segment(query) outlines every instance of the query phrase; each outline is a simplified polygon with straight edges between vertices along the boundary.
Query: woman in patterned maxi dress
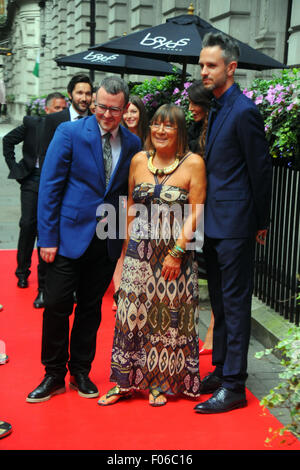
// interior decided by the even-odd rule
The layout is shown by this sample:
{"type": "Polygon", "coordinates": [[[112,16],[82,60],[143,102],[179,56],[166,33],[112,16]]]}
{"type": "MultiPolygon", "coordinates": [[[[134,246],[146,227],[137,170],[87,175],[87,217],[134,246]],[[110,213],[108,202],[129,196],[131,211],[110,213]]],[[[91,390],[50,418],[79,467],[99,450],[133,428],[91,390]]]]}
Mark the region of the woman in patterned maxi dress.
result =
{"type": "Polygon", "coordinates": [[[129,237],[125,244],[126,251],[118,297],[118,304],[112,352],[110,381],[118,384],[99,400],[100,405],[110,405],[122,398],[131,396],[134,390],[149,390],[149,401],[152,406],[160,406],[166,403],[166,395],[196,397],[200,395],[199,355],[197,331],[198,311],[198,277],[194,251],[188,246],[204,203],[206,190],[205,165],[200,156],[187,151],[187,140],[184,111],[174,105],[163,105],[154,115],[150,128],[150,133],[145,147],[149,151],[143,151],[134,156],[130,168],[128,210],[129,237]]]}

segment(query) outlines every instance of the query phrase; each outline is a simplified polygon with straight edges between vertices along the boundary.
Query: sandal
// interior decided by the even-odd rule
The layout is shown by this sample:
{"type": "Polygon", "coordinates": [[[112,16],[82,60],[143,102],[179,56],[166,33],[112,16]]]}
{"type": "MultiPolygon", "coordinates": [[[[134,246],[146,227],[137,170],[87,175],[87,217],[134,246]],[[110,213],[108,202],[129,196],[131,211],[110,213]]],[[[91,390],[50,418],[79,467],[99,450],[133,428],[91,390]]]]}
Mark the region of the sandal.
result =
{"type": "Polygon", "coordinates": [[[157,402],[156,400],[161,396],[166,396],[158,389],[151,389],[149,393],[149,402],[150,406],[157,407],[166,405],[167,401],[168,400],[161,402],[157,402]],[[155,401],[150,401],[150,397],[152,396],[154,400],[155,401]]]}
{"type": "Polygon", "coordinates": [[[5,437],[11,433],[12,431],[12,425],[9,423],[2,421],[0,421],[0,439],[5,437]]]}
{"type": "Polygon", "coordinates": [[[0,353],[0,365],[6,364],[9,360],[9,355],[8,357],[5,353],[3,354],[0,353]]]}
{"type": "Polygon", "coordinates": [[[106,406],[114,404],[118,401],[122,399],[129,398],[133,395],[131,390],[127,391],[122,391],[120,387],[117,384],[116,386],[109,390],[106,395],[103,396],[99,399],[98,404],[104,406],[106,406]],[[112,397],[116,397],[116,399],[107,403],[106,404],[104,400],[106,400],[112,397]]]}

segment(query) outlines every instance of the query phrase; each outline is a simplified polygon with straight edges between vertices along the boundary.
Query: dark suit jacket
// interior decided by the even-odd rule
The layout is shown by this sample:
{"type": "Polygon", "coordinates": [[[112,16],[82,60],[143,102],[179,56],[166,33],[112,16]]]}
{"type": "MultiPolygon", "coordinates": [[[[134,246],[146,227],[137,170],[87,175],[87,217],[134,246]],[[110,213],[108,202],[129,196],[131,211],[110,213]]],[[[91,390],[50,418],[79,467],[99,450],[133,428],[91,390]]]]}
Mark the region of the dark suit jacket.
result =
{"type": "Polygon", "coordinates": [[[34,170],[38,155],[37,142],[37,138],[40,133],[40,131],[44,118],[39,116],[25,116],[23,119],[23,124],[15,128],[3,137],[3,154],[10,171],[8,178],[11,179],[23,180],[25,178],[34,170]],[[15,154],[15,146],[23,142],[23,146],[22,150],[23,158],[18,162],[16,161],[15,154]]]}
{"type": "MultiPolygon", "coordinates": [[[[97,225],[96,212],[100,205],[108,204],[115,210],[117,218],[119,213],[119,196],[127,194],[129,166],[133,155],[142,149],[140,139],[120,125],[121,141],[121,153],[116,167],[106,188],[100,129],[95,116],[90,116],[77,121],[62,123],[57,129],[47,151],[41,175],[38,208],[38,246],[43,247],[58,247],[58,253],[63,256],[75,259],[79,258],[86,250],[95,234],[97,225]]],[[[108,254],[113,259],[117,259],[120,255],[123,240],[113,239],[107,239],[108,254]]]]}
{"type": "Polygon", "coordinates": [[[70,120],[70,113],[69,108],[65,108],[65,109],[59,112],[46,115],[44,120],[43,127],[41,131],[40,139],[39,144],[39,157],[42,167],[44,160],[45,156],[50,143],[54,135],[55,131],[59,124],[70,120]]]}
{"type": "Polygon", "coordinates": [[[205,233],[208,237],[221,239],[226,238],[244,238],[252,236],[257,230],[267,228],[269,221],[271,193],[272,167],[265,136],[263,120],[257,107],[250,99],[243,95],[238,86],[234,85],[233,90],[218,114],[218,119],[206,143],[207,191],[204,218],[205,233]]]}

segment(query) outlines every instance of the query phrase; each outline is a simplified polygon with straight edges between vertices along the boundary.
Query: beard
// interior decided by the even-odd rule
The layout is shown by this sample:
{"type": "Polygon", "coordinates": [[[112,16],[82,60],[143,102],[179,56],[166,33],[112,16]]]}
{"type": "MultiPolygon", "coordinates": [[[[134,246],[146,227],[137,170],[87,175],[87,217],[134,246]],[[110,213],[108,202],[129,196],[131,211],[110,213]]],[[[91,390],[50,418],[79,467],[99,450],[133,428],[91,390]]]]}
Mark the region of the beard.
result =
{"type": "Polygon", "coordinates": [[[89,106],[89,104],[85,101],[86,102],[77,103],[73,100],[72,99],[72,104],[75,110],[79,113],[86,112],[88,110],[89,106]]]}
{"type": "Polygon", "coordinates": [[[210,91],[214,91],[216,89],[223,88],[226,84],[228,80],[228,75],[226,69],[223,74],[215,79],[213,79],[208,83],[207,84],[203,83],[204,87],[208,90],[210,91]]]}

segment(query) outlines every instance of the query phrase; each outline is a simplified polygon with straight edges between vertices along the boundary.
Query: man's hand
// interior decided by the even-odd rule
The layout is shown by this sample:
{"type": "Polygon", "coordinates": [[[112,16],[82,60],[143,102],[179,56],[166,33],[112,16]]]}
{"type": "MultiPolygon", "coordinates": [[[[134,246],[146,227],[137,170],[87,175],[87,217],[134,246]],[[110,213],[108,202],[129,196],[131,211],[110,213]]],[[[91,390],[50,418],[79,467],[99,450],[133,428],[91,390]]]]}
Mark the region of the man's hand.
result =
{"type": "Polygon", "coordinates": [[[51,247],[47,248],[40,248],[40,255],[43,260],[47,263],[51,263],[54,261],[56,254],[58,250],[58,247],[51,247]]]}
{"type": "Polygon", "coordinates": [[[266,229],[262,229],[264,230],[258,230],[256,234],[256,241],[261,245],[265,245],[266,242],[266,238],[268,230],[266,229]]]}

